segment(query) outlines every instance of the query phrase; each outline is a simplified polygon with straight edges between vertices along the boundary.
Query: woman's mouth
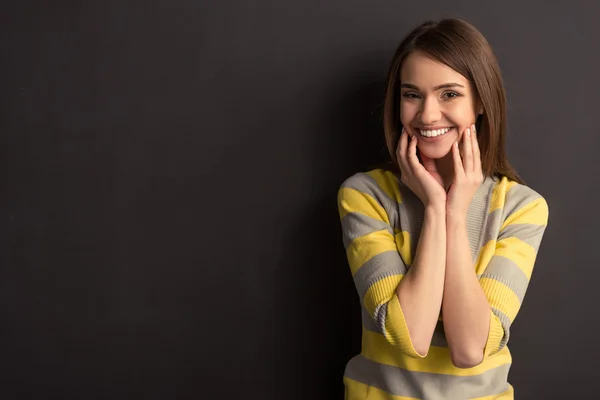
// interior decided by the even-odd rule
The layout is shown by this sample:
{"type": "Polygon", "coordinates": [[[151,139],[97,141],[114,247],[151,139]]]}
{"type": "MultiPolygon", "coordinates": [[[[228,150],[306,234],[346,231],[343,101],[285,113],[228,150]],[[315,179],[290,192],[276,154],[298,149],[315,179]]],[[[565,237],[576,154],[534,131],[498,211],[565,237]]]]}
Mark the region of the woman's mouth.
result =
{"type": "Polygon", "coordinates": [[[427,142],[437,141],[442,140],[448,135],[448,133],[453,131],[455,127],[447,127],[445,128],[433,130],[417,129],[416,130],[418,133],[420,138],[427,142]]]}

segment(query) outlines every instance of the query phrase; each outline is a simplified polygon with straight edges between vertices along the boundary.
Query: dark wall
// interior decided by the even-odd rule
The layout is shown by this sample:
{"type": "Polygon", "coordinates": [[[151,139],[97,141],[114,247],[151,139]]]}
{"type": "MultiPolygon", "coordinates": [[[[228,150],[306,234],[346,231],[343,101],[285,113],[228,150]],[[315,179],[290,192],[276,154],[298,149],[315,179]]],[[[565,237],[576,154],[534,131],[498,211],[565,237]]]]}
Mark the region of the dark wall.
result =
{"type": "Polygon", "coordinates": [[[0,398],[8,399],[341,399],[343,366],[360,348],[359,305],[343,250],[335,199],[341,181],[380,160],[384,151],[380,119],[385,73],[398,41],[421,21],[455,15],[471,21],[486,35],[500,60],[509,97],[509,156],[528,184],[547,198],[551,215],[529,291],[510,336],[514,362],[510,377],[520,399],[571,399],[596,392],[600,293],[598,239],[598,164],[600,95],[597,11],[572,1],[562,6],[540,1],[523,2],[267,1],[167,1],[18,2],[1,13],[0,232],[0,398]]]}

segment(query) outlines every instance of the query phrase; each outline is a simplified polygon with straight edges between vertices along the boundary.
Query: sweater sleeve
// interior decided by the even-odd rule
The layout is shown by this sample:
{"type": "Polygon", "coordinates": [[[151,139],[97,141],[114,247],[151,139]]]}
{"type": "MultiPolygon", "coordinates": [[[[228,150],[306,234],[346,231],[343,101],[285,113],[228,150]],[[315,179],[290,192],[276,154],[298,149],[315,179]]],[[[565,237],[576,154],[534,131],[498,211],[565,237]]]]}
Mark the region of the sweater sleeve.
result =
{"type": "Polygon", "coordinates": [[[398,203],[385,194],[381,187],[377,185],[366,174],[353,176],[343,184],[338,193],[338,209],[341,221],[343,241],[349,265],[363,307],[378,329],[391,345],[398,348],[409,357],[420,358],[426,356],[418,354],[412,343],[402,309],[397,294],[397,288],[411,261],[409,237],[406,232],[395,231],[390,221],[390,217],[386,209],[397,208],[398,203]]]}
{"type": "MultiPolygon", "coordinates": [[[[491,306],[491,317],[488,337],[484,353],[485,357],[494,355],[505,347],[509,339],[510,327],[515,319],[520,308],[531,277],[537,255],[547,223],[549,214],[548,205],[544,198],[531,190],[527,195],[517,199],[510,197],[510,191],[507,195],[505,212],[506,216],[501,225],[497,239],[489,242],[486,247],[494,253],[479,280],[482,288],[491,306]]],[[[521,191],[528,188],[519,185],[521,191]]]]}

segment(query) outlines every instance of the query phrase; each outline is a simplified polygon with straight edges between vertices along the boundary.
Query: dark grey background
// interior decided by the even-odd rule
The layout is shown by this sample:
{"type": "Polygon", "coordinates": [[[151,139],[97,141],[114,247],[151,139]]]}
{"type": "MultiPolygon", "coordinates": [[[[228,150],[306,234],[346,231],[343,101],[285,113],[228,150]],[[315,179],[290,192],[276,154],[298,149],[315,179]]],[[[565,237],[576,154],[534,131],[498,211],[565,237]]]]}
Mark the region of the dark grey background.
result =
{"type": "Polygon", "coordinates": [[[563,399],[596,394],[600,290],[598,286],[600,258],[597,251],[600,109],[599,13],[573,0],[564,6],[543,1],[487,2],[307,1],[92,1],[16,2],[1,13],[0,236],[0,396],[5,399],[341,399],[344,363],[360,350],[359,305],[342,246],[335,199],[338,186],[347,177],[381,160],[383,141],[380,120],[383,85],[389,61],[400,39],[422,20],[453,16],[467,18],[487,36],[500,61],[509,97],[509,157],[530,186],[545,196],[550,206],[550,222],[524,304],[510,337],[514,361],[510,377],[519,399],[563,399]]]}

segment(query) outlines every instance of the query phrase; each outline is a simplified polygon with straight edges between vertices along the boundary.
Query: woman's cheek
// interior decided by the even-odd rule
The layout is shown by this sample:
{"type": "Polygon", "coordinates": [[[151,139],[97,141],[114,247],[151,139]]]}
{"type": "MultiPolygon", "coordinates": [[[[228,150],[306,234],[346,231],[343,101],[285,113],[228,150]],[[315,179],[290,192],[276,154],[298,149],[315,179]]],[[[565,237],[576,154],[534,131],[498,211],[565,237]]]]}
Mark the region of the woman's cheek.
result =
{"type": "Polygon", "coordinates": [[[413,119],[415,114],[415,107],[409,104],[402,104],[400,110],[400,118],[403,124],[406,125],[410,123],[413,119]]]}

